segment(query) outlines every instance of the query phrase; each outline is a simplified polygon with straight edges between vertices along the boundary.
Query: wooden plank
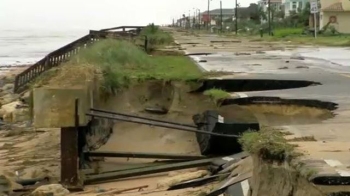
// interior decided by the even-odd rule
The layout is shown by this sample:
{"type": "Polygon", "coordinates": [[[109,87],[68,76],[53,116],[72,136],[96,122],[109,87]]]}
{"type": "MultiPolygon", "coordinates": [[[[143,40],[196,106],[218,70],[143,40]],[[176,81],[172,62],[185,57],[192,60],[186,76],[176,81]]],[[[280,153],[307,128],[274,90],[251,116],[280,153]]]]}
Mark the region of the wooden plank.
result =
{"type": "Polygon", "coordinates": [[[89,152],[85,153],[86,156],[91,157],[117,157],[132,158],[136,158],[163,159],[169,159],[186,160],[190,160],[203,159],[207,157],[203,156],[184,155],[176,154],[156,153],[150,153],[130,152],[122,152],[104,151],[100,151],[96,152],[89,152]]]}
{"type": "Polygon", "coordinates": [[[90,184],[103,181],[115,180],[123,178],[126,178],[139,176],[152,174],[178,170],[207,166],[211,163],[213,159],[203,159],[201,160],[189,161],[164,165],[148,167],[145,168],[135,169],[125,171],[115,172],[103,174],[94,175],[86,176],[86,178],[84,182],[86,184],[90,184]]]}

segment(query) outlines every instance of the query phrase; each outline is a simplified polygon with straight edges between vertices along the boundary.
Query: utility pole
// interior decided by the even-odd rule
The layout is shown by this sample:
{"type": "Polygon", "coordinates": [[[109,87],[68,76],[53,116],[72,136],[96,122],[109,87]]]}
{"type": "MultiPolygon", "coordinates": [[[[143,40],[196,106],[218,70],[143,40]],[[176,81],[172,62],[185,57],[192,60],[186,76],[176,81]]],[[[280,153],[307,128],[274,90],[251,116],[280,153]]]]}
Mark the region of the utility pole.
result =
{"type": "Polygon", "coordinates": [[[268,0],[268,22],[269,34],[271,37],[271,0],[268,0]]]}
{"type": "Polygon", "coordinates": [[[235,2],[236,7],[235,8],[235,16],[236,20],[235,23],[235,34],[238,35],[238,4],[237,0],[235,2]]]}
{"type": "Polygon", "coordinates": [[[208,0],[208,4],[207,17],[208,21],[207,22],[207,29],[209,32],[209,24],[211,19],[210,18],[210,0],[208,0]]]}
{"type": "Polygon", "coordinates": [[[198,17],[199,27],[199,31],[201,28],[201,13],[199,8],[198,11],[198,17]]]}
{"type": "Polygon", "coordinates": [[[197,14],[196,12],[197,12],[195,8],[193,8],[194,12],[193,13],[193,24],[192,28],[195,29],[195,28],[196,24],[195,26],[196,22],[196,18],[197,14]]]}
{"type": "Polygon", "coordinates": [[[191,29],[191,22],[190,9],[189,12],[188,20],[189,24],[189,29],[191,29]]]}
{"type": "Polygon", "coordinates": [[[221,25],[220,23],[221,29],[221,34],[223,31],[223,19],[222,6],[222,0],[220,0],[220,19],[221,17],[220,21],[221,25]]]}

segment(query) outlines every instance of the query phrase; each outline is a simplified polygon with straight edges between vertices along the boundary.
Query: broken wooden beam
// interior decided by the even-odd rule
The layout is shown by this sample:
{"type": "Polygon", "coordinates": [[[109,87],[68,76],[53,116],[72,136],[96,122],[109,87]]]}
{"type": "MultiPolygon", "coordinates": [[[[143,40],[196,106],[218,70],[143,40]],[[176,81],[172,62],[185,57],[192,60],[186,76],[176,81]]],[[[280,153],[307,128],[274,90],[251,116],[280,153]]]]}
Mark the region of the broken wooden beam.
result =
{"type": "Polygon", "coordinates": [[[128,188],[116,190],[106,191],[108,192],[98,194],[95,196],[111,195],[119,194],[125,192],[129,191],[136,190],[140,191],[145,188],[148,188],[148,185],[142,185],[144,186],[140,186],[128,188]]]}
{"type": "Polygon", "coordinates": [[[151,153],[131,152],[122,152],[104,151],[100,151],[98,152],[87,152],[84,154],[88,157],[115,157],[122,158],[120,157],[127,158],[137,158],[156,159],[163,159],[182,160],[193,160],[204,159],[208,157],[202,156],[187,155],[173,154],[155,153],[151,153]]]}
{"type": "Polygon", "coordinates": [[[206,166],[210,165],[212,161],[212,159],[204,159],[200,160],[188,161],[184,162],[167,164],[168,165],[162,165],[146,167],[145,168],[133,169],[125,171],[114,172],[102,174],[94,175],[90,175],[86,176],[84,183],[86,184],[90,184],[103,181],[115,180],[118,179],[139,176],[152,174],[165,172],[179,170],[192,168],[206,166]]]}

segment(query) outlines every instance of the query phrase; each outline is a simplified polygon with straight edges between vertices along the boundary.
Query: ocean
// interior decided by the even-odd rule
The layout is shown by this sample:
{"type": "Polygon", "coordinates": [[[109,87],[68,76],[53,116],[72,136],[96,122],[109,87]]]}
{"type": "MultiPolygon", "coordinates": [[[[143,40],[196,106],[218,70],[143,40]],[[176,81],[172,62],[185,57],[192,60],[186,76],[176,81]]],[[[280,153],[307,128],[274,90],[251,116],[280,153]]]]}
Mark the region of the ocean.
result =
{"type": "Polygon", "coordinates": [[[87,34],[88,34],[89,30],[77,29],[62,30],[38,29],[0,29],[0,66],[15,65],[21,65],[32,64],[39,60],[52,51],[61,47],[87,34]]]}

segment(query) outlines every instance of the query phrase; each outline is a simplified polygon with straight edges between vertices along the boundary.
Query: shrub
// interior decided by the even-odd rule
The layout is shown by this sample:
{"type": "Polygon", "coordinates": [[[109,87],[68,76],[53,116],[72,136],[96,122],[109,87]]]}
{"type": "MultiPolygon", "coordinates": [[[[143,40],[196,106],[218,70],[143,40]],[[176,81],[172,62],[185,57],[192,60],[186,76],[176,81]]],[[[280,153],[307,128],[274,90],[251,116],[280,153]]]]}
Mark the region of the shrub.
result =
{"type": "Polygon", "coordinates": [[[150,24],[141,31],[140,36],[147,36],[149,43],[151,47],[154,47],[158,45],[163,45],[170,44],[174,41],[172,36],[169,33],[162,30],[157,26],[153,25],[155,24],[150,24]]]}
{"type": "Polygon", "coordinates": [[[294,152],[295,146],[291,145],[284,137],[283,133],[277,130],[270,128],[266,127],[257,132],[245,132],[239,140],[244,150],[252,154],[257,155],[261,158],[265,160],[278,162],[291,161],[295,157],[299,155],[294,152]]]}
{"type": "Polygon", "coordinates": [[[282,37],[293,36],[298,36],[302,34],[303,33],[303,29],[301,28],[280,28],[282,29],[278,29],[274,30],[274,36],[276,37],[280,37],[284,38],[282,37]]]}

